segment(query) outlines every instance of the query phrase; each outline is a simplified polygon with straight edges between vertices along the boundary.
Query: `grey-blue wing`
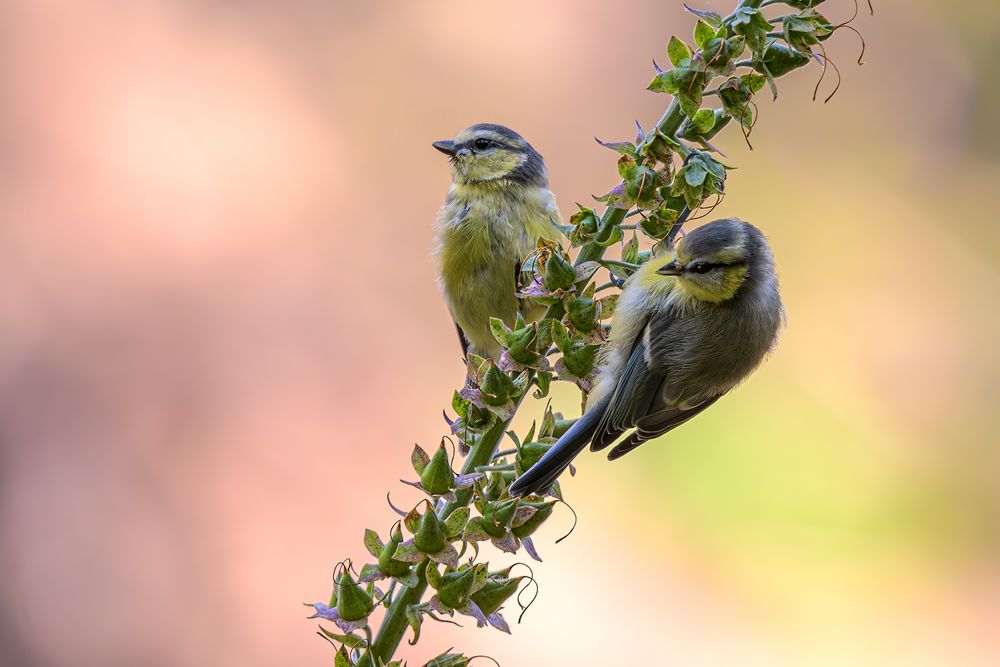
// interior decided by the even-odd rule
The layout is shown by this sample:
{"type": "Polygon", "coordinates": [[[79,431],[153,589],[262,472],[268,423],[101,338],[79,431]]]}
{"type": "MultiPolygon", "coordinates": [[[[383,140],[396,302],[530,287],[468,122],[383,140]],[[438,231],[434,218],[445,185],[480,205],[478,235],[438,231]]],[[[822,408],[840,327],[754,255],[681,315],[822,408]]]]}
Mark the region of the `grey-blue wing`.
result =
{"type": "Polygon", "coordinates": [[[679,426],[699,414],[719,399],[723,394],[719,394],[709,398],[697,405],[687,409],[671,408],[652,413],[636,421],[635,430],[609,452],[608,456],[609,460],[617,459],[631,451],[646,441],[657,437],[679,426]]]}
{"type": "Polygon", "coordinates": [[[659,313],[651,318],[634,343],[632,352],[613,391],[607,408],[591,442],[591,449],[596,452],[614,443],[629,429],[636,429],[609,452],[609,459],[618,458],[648,440],[659,436],[691,419],[717,400],[722,394],[706,396],[703,401],[697,401],[698,396],[685,396],[684,386],[689,383],[677,382],[683,378],[671,373],[669,361],[671,347],[691,342],[677,338],[688,338],[684,320],[674,312],[659,313]],[[674,407],[679,404],[691,405],[685,408],[674,407]]]}
{"type": "Polygon", "coordinates": [[[647,404],[655,395],[650,390],[651,385],[659,384],[658,379],[650,376],[645,350],[645,343],[641,332],[633,345],[633,349],[611,394],[608,405],[597,427],[591,443],[591,451],[598,451],[615,442],[623,433],[634,425],[636,417],[636,407],[640,404],[647,404]]]}

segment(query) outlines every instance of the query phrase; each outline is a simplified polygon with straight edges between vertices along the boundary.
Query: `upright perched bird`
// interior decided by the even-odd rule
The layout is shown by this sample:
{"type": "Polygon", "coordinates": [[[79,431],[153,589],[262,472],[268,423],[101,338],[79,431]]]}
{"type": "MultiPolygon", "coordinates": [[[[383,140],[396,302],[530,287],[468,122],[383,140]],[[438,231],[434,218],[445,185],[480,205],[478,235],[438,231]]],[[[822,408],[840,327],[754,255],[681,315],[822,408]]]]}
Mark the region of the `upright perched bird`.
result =
{"type": "Polygon", "coordinates": [[[490,332],[489,319],[495,316],[512,326],[520,308],[529,321],[540,315],[539,307],[529,302],[520,303],[515,295],[517,278],[522,261],[534,250],[540,238],[556,240],[559,233],[555,226],[560,219],[554,196],[548,188],[547,171],[541,155],[516,132],[496,124],[477,124],[464,130],[453,140],[434,142],[433,147],[451,157],[453,181],[438,217],[436,255],[439,271],[439,283],[458,331],[464,354],[471,352],[484,357],[496,357],[502,349],[490,332]]]}
{"type": "Polygon", "coordinates": [[[634,428],[607,456],[612,460],[698,415],[749,375],[773,347],[784,316],[772,255],[764,235],[753,226],[736,218],[717,220],[696,229],[677,242],[673,259],[655,255],[627,280],[618,301],[610,337],[585,414],[527,471],[509,487],[512,497],[545,492],[588,442],[594,451],[606,448],[634,428]]]}

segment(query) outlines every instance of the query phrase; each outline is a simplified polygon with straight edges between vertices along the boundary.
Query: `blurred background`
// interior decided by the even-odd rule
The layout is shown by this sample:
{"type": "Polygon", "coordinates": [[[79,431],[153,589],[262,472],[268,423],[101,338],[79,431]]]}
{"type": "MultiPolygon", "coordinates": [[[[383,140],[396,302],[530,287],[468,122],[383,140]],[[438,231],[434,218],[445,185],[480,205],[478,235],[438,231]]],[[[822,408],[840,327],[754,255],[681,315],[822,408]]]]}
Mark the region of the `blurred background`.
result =
{"type": "MultiPolygon", "coordinates": [[[[363,562],[362,529],[392,523],[384,492],[409,507],[418,493],[400,486],[414,441],[432,448],[445,431],[440,412],[463,377],[454,330],[433,282],[432,221],[450,180],[446,161],[429,144],[479,120],[503,123],[521,132],[545,155],[564,215],[615,183],[614,155],[592,141],[631,138],[634,118],[653,125],[669,100],[644,90],[671,34],[689,38],[695,20],[676,1],[589,2],[92,1],[3,2],[0,56],[0,664],[21,666],[329,665],[333,657],[301,603],[327,599],[333,565],[346,556],[363,562]]],[[[556,546],[572,519],[561,509],[537,537],[541,594],[512,637],[472,627],[426,626],[420,645],[402,650],[412,665],[449,647],[495,656],[502,664],[732,666],[1000,665],[1000,450],[997,437],[1000,156],[1000,4],[876,1],[876,17],[856,21],[869,43],[864,67],[856,67],[859,40],[846,30],[826,44],[845,81],[829,105],[810,101],[819,66],[783,78],[777,104],[763,95],[751,153],[734,127],[716,140],[734,166],[719,215],[740,215],[765,229],[775,247],[790,322],[775,356],[744,387],[688,426],[612,466],[597,455],[582,457],[577,476],[564,487],[581,520],[573,536],[556,546]]],[[[853,1],[831,0],[822,9],[835,22],[851,17],[853,1]]],[[[569,415],[579,408],[574,392],[560,388],[555,403],[569,415]]],[[[731,0],[698,3],[727,13],[731,0]]]]}

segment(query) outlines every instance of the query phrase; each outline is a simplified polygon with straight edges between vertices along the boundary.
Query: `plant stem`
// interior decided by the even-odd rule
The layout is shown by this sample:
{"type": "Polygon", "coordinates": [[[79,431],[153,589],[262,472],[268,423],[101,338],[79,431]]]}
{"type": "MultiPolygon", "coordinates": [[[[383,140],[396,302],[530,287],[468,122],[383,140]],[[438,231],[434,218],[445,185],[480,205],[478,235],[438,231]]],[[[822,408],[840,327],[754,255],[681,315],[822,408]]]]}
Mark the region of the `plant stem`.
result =
{"type": "MultiPolygon", "coordinates": [[[[415,587],[406,587],[397,594],[383,618],[372,646],[361,658],[358,667],[377,667],[379,661],[386,664],[391,661],[407,629],[406,611],[410,605],[419,604],[427,588],[426,570],[430,561],[424,560],[415,570],[419,581],[415,587]]],[[[470,473],[492,461],[499,444],[513,417],[507,420],[500,420],[480,437],[472,447],[462,467],[462,473],[470,473]]],[[[674,138],[684,118],[679,103],[675,98],[657,124],[657,129],[668,137],[674,138]]],[[[627,215],[627,209],[608,207],[601,216],[597,238],[610,226],[620,225],[627,215]]],[[[574,263],[577,267],[584,262],[600,260],[606,249],[595,241],[590,241],[582,247],[574,263]]],[[[455,510],[469,503],[472,491],[468,489],[458,492],[456,501],[445,504],[439,511],[440,518],[445,519],[455,510]]],[[[561,301],[549,306],[546,316],[560,320],[565,311],[561,301]]],[[[515,413],[525,395],[527,391],[518,400],[515,406],[515,413]]],[[[643,142],[648,142],[655,133],[650,133],[643,142]]],[[[578,288],[581,292],[585,285],[579,285],[578,288]]]]}
{"type": "MultiPolygon", "coordinates": [[[[359,663],[358,667],[374,667],[378,664],[372,662],[373,658],[389,664],[407,628],[406,611],[410,605],[419,604],[427,588],[426,571],[429,560],[424,560],[415,570],[418,577],[418,584],[413,587],[404,587],[392,602],[382,621],[371,650],[365,653],[359,663]]],[[[478,467],[487,465],[491,462],[499,444],[513,416],[507,420],[498,420],[496,424],[484,433],[472,447],[462,467],[462,474],[474,472],[478,467]]],[[[460,507],[467,505],[471,496],[471,489],[458,492],[458,499],[443,506],[439,512],[439,517],[443,520],[460,507]]],[[[526,392],[519,399],[515,408],[519,407],[526,392]]]]}

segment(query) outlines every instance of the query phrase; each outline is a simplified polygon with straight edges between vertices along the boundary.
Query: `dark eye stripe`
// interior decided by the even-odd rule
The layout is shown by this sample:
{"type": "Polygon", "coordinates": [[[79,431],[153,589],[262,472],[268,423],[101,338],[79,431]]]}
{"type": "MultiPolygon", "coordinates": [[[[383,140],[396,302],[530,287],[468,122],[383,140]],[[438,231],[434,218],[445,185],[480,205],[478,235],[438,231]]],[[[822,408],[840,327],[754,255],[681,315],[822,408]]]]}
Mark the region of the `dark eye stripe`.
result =
{"type": "Polygon", "coordinates": [[[479,138],[469,140],[455,146],[456,150],[463,148],[466,148],[472,150],[485,150],[489,148],[498,148],[510,151],[519,152],[522,150],[505,142],[492,138],[479,137],[479,138]],[[475,145],[479,141],[484,138],[491,143],[489,146],[481,148],[475,145]]]}
{"type": "Polygon", "coordinates": [[[700,262],[687,266],[685,271],[703,274],[715,269],[727,267],[738,266],[745,264],[742,260],[738,262],[726,263],[718,263],[700,262]]]}

